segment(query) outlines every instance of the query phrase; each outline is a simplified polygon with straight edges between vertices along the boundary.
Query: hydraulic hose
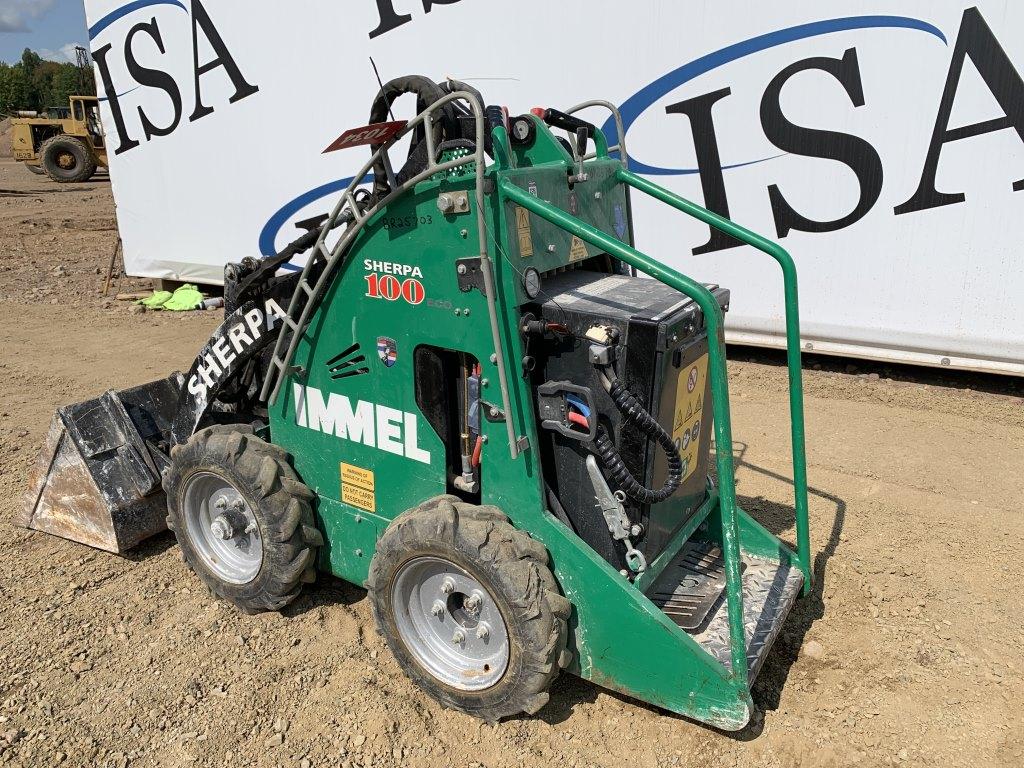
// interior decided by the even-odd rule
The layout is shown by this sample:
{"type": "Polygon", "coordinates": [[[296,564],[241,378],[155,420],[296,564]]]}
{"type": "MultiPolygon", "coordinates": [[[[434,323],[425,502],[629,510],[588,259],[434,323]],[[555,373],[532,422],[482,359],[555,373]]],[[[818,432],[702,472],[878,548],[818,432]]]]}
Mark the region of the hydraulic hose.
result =
{"type": "Polygon", "coordinates": [[[617,451],[611,438],[603,427],[599,429],[595,442],[596,454],[606,468],[610,477],[629,498],[641,504],[654,504],[668,499],[678,488],[682,481],[683,473],[682,460],[673,439],[627,388],[618,379],[609,378],[608,393],[626,421],[635,425],[647,436],[654,439],[666,454],[668,466],[667,478],[659,490],[648,489],[634,478],[617,451]]]}

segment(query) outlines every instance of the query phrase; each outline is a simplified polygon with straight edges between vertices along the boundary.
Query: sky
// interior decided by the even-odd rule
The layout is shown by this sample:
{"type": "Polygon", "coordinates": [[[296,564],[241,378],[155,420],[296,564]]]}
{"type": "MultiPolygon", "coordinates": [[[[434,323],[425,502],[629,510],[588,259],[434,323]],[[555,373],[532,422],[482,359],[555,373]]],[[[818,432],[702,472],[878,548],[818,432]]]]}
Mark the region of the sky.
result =
{"type": "Polygon", "coordinates": [[[0,61],[12,63],[20,59],[23,50],[27,47],[33,49],[44,58],[60,61],[75,61],[74,45],[88,46],[88,38],[84,8],[84,0],[0,0],[0,61]]]}

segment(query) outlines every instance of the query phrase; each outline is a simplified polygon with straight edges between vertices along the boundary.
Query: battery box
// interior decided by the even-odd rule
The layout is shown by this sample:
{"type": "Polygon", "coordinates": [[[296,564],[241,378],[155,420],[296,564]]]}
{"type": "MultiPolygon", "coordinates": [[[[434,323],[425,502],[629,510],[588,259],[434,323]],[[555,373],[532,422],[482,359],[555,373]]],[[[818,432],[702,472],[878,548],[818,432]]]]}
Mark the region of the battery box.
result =
{"type": "MultiPolygon", "coordinates": [[[[547,382],[568,382],[590,390],[598,421],[612,437],[625,464],[636,479],[649,488],[661,488],[667,473],[666,457],[656,443],[623,418],[604,389],[591,358],[587,331],[601,325],[617,336],[615,369],[619,379],[673,438],[683,460],[683,481],[670,499],[654,505],[639,505],[629,499],[625,503],[629,519],[643,528],[633,543],[650,561],[662,551],[675,531],[687,521],[705,499],[712,421],[707,342],[702,311],[694,301],[663,284],[643,277],[574,270],[546,277],[536,312],[544,323],[561,330],[540,340],[531,339],[528,354],[537,360],[534,374],[538,387],[547,382]]],[[[549,429],[542,432],[542,460],[555,471],[543,473],[555,481],[552,490],[577,534],[616,568],[623,567],[625,547],[610,535],[585,464],[593,443],[549,429]]],[[[708,286],[724,311],[728,308],[729,292],[712,284],[708,286]]]]}

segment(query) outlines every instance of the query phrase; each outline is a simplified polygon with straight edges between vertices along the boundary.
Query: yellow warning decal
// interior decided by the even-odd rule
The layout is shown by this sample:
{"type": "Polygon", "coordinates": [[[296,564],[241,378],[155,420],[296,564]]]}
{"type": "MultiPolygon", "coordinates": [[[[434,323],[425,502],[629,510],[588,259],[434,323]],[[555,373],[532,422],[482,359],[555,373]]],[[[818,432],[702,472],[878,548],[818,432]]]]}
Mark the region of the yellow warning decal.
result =
{"type": "Polygon", "coordinates": [[[580,261],[586,259],[589,255],[585,244],[583,240],[577,236],[574,235],[571,242],[569,256],[570,262],[580,261]]]}
{"type": "Polygon", "coordinates": [[[361,468],[342,462],[340,466],[341,486],[341,500],[345,503],[370,512],[375,512],[375,477],[373,471],[361,468]]]}
{"type": "Polygon", "coordinates": [[[674,442],[679,449],[683,464],[683,478],[684,482],[697,469],[701,431],[705,425],[703,414],[704,399],[708,360],[708,354],[706,353],[691,364],[683,366],[678,379],[672,435],[674,442]]]}
{"type": "Polygon", "coordinates": [[[529,213],[526,209],[516,206],[516,220],[520,254],[522,258],[532,257],[534,254],[531,227],[529,213]]]}

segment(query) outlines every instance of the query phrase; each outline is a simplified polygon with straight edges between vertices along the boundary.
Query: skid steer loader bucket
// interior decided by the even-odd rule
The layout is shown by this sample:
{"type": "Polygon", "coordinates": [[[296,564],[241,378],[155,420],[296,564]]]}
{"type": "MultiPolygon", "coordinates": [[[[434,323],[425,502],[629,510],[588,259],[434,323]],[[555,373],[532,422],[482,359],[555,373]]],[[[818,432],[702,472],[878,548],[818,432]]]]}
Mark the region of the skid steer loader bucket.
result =
{"type": "Polygon", "coordinates": [[[165,529],[166,506],[160,478],[167,459],[159,445],[167,439],[183,380],[179,372],[167,378],[118,392],[111,390],[94,399],[58,409],[53,419],[42,450],[32,470],[23,508],[15,520],[17,525],[63,537],[109,552],[123,553],[148,537],[165,529]]]}

